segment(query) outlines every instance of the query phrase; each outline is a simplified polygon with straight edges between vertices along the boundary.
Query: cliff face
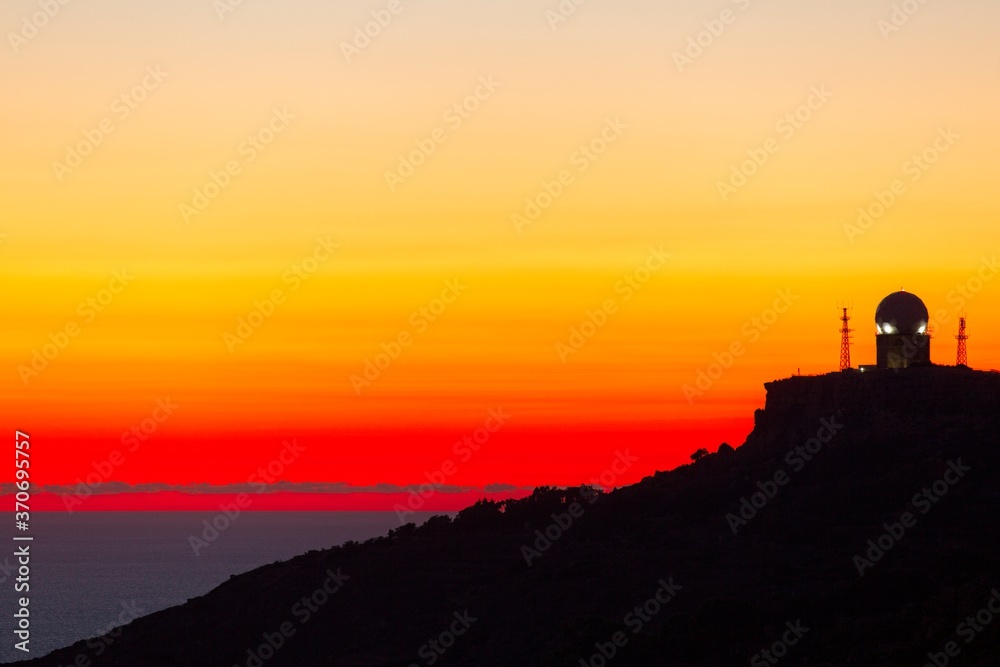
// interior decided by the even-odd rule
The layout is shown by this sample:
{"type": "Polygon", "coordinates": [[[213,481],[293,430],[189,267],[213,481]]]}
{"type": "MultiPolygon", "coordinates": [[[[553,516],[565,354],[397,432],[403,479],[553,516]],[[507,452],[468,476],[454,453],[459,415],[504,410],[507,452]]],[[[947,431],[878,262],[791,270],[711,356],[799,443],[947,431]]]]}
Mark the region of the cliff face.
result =
{"type": "Polygon", "coordinates": [[[754,428],[745,445],[753,450],[795,446],[814,436],[821,419],[835,415],[848,426],[853,437],[871,439],[874,445],[879,439],[936,434],[953,427],[958,422],[976,421],[1000,414],[1000,373],[979,371],[956,367],[915,367],[906,369],[863,372],[832,373],[820,376],[796,376],[766,383],[765,409],[756,411],[754,428]]]}
{"type": "Polygon", "coordinates": [[[293,667],[331,665],[403,667],[441,665],[580,667],[587,664],[740,667],[780,663],[784,665],[891,667],[940,663],[951,641],[966,666],[995,665],[1000,651],[1000,614],[974,632],[965,620],[985,607],[1000,587],[1000,446],[1000,375],[949,368],[914,368],[896,372],[794,377],[767,384],[767,401],[746,444],[598,497],[582,489],[540,489],[523,500],[476,504],[452,520],[439,516],[420,527],[406,526],[380,539],[313,552],[236,577],[204,596],[132,622],[98,656],[82,642],[26,664],[41,667],[84,663],[96,667],[293,667]],[[314,600],[315,612],[301,612],[306,600],[314,600]]]}

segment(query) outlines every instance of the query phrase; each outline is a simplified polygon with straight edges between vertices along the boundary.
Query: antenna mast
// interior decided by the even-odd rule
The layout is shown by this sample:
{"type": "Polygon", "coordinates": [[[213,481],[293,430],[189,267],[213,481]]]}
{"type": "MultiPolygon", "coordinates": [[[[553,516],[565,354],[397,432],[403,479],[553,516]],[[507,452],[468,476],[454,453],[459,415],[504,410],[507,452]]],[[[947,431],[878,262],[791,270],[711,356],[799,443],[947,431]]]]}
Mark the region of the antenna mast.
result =
{"type": "Polygon", "coordinates": [[[957,349],[957,365],[962,366],[968,366],[967,345],[968,336],[966,326],[966,317],[962,316],[959,319],[959,332],[956,338],[958,342],[957,349]]]}
{"type": "Polygon", "coordinates": [[[841,337],[840,371],[844,371],[852,368],[850,350],[852,336],[851,333],[854,330],[849,327],[850,316],[847,307],[843,307],[841,321],[843,326],[840,331],[841,337]]]}

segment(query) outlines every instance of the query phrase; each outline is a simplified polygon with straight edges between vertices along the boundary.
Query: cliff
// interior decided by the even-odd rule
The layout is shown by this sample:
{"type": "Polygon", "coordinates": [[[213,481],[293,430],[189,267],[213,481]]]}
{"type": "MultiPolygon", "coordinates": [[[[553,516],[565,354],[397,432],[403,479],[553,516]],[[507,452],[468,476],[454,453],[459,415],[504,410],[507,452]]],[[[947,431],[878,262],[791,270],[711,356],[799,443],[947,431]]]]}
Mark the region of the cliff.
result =
{"type": "Polygon", "coordinates": [[[861,433],[876,433],[899,428],[909,431],[921,428],[935,428],[947,420],[1000,414],[1000,373],[977,371],[962,367],[932,366],[893,370],[838,372],[820,376],[797,376],[765,383],[766,400],[764,409],[756,411],[754,432],[747,439],[747,445],[761,446],[793,444],[810,436],[808,430],[817,420],[837,412],[861,433]]]}

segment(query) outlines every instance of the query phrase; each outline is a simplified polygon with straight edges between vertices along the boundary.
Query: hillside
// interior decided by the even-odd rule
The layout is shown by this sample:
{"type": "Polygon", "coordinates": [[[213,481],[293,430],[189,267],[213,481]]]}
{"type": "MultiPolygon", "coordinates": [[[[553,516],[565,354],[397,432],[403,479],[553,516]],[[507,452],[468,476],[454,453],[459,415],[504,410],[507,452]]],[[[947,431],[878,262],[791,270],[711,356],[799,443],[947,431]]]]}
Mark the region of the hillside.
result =
{"type": "MultiPolygon", "coordinates": [[[[476,504],[452,521],[441,516],[420,527],[406,526],[378,539],[307,554],[235,577],[206,595],[132,622],[99,656],[83,642],[20,666],[80,665],[146,667],[484,665],[508,666],[651,665],[847,665],[892,667],[927,664],[934,653],[939,664],[994,665],[1000,652],[1000,618],[989,611],[975,618],[990,603],[1000,612],[1000,554],[996,547],[1000,516],[997,435],[1000,431],[1000,374],[937,367],[792,378],[768,383],[766,404],[745,444],[608,494],[542,488],[524,500],[476,504]]],[[[627,453],[628,443],[608,443],[608,451],[627,453]]]]}

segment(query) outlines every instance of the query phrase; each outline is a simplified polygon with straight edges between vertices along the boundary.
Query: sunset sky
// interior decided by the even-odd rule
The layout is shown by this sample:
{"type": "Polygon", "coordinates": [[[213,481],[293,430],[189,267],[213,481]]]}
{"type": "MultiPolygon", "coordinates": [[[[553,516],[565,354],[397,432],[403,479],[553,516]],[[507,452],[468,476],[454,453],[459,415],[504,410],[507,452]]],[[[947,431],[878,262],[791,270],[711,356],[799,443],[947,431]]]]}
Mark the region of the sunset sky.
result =
{"type": "Polygon", "coordinates": [[[854,363],[874,363],[874,309],[882,297],[902,287],[921,296],[937,321],[932,360],[953,364],[958,313],[968,312],[971,366],[1000,369],[1000,265],[996,264],[1000,6],[993,0],[928,1],[909,17],[888,0],[589,1],[563,17],[558,0],[424,0],[325,2],[314,0],[114,0],[67,3],[50,18],[31,0],[8,0],[0,9],[3,103],[0,107],[0,254],[4,423],[32,434],[34,483],[71,486],[120,452],[104,481],[163,486],[244,484],[293,440],[305,448],[281,469],[281,480],[384,489],[419,484],[450,460],[449,485],[502,490],[589,481],[609,469],[625,448],[637,460],[614,479],[617,486],[683,463],[695,448],[742,443],[771,378],[835,370],[839,357],[839,302],[854,303],[854,363]],[[466,461],[454,443],[475,434],[498,408],[508,417],[466,461]],[[696,395],[689,388],[736,344],[743,353],[696,395]],[[143,437],[133,449],[124,436],[135,426],[143,437]]]}

